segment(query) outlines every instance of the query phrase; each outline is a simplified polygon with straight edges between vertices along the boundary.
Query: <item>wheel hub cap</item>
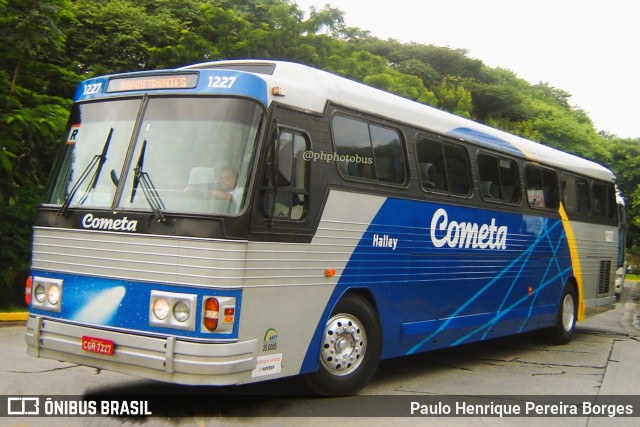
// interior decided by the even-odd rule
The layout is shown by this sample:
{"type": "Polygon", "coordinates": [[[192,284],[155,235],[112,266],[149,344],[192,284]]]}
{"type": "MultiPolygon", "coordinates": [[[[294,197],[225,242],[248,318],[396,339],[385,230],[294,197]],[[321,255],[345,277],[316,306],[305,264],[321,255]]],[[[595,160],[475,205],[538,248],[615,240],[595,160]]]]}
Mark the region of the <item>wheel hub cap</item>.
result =
{"type": "Polygon", "coordinates": [[[333,375],[340,376],[348,375],[357,369],[364,359],[367,341],[366,334],[360,321],[356,318],[348,314],[338,314],[330,319],[324,331],[322,346],[320,357],[321,362],[328,372],[333,375]]]}

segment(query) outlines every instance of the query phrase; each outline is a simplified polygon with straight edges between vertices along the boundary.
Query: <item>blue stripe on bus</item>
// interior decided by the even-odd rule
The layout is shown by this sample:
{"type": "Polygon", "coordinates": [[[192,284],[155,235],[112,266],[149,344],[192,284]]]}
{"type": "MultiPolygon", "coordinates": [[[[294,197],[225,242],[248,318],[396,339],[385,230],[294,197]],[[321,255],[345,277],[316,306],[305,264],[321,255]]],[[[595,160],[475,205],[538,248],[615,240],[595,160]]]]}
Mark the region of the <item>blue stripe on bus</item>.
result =
{"type": "MultiPolygon", "coordinates": [[[[521,327],[516,332],[522,332],[524,326],[535,309],[535,304],[538,294],[548,286],[555,283],[559,277],[562,284],[566,279],[566,274],[570,272],[572,268],[559,269],[558,274],[547,280],[550,267],[555,263],[553,257],[549,259],[545,273],[542,277],[542,281],[532,290],[532,295],[522,296],[505,308],[504,305],[521,279],[521,272],[527,268],[530,259],[538,245],[543,239],[547,239],[551,230],[547,229],[538,236],[534,245],[528,248],[505,269],[499,272],[497,276],[477,292],[471,299],[467,301],[457,310],[435,331],[409,350],[407,354],[415,353],[426,343],[431,340],[449,326],[449,322],[454,319],[490,288],[499,285],[500,281],[509,269],[519,264],[520,266],[518,273],[511,282],[499,308],[494,312],[484,316],[487,321],[452,343],[452,345],[462,344],[472,339],[474,335],[483,333],[479,340],[487,339],[489,332],[500,320],[516,311],[526,310],[526,316],[519,316],[524,318],[521,327]]],[[[560,221],[555,221],[551,228],[557,227],[560,221]]],[[[561,241],[566,240],[566,236],[562,235],[561,241]]],[[[553,256],[558,253],[555,249],[553,256]]]]}
{"type": "MultiPolygon", "coordinates": [[[[249,97],[257,100],[268,107],[267,83],[260,77],[243,72],[227,70],[200,70],[197,87],[190,89],[162,89],[158,90],[148,89],[106,93],[110,77],[98,77],[81,82],[76,89],[74,97],[74,102],[93,99],[127,95],[139,95],[144,93],[155,94],[185,94],[236,96],[249,97]]],[[[134,73],[129,77],[137,77],[158,75],[157,71],[142,73],[134,73]]],[[[125,79],[128,75],[116,75],[118,79],[125,79]]],[[[163,72],[167,77],[172,74],[163,72]]],[[[195,71],[188,71],[189,74],[195,71]]],[[[185,70],[180,72],[184,74],[185,70]]]]}
{"type": "Polygon", "coordinates": [[[573,272],[568,244],[561,220],[520,214],[389,198],[384,203],[361,238],[341,276],[314,336],[301,371],[311,373],[317,366],[319,339],[326,319],[341,296],[349,289],[367,289],[375,299],[383,331],[384,346],[382,358],[387,358],[462,344],[527,331],[554,324],[562,288],[573,272]],[[474,241],[466,238],[460,245],[460,226],[464,224],[473,224],[487,232],[487,239],[474,241]],[[478,242],[487,243],[489,229],[493,229],[493,244],[480,249],[478,242]],[[496,239],[498,229],[507,232],[502,246],[496,239]]]}
{"type": "Polygon", "coordinates": [[[200,332],[200,322],[196,321],[195,332],[149,325],[151,290],[197,295],[197,304],[193,315],[197,319],[202,319],[203,299],[208,296],[236,297],[236,319],[240,319],[242,294],[240,290],[230,290],[198,288],[167,284],[134,282],[130,281],[71,274],[55,273],[34,270],[30,273],[34,276],[49,277],[63,280],[62,295],[62,311],[58,313],[30,307],[30,313],[79,323],[90,326],[104,327],[122,329],[165,336],[170,335],[202,339],[222,339],[226,340],[238,338],[238,322],[235,322],[234,330],[228,334],[200,332]]]}
{"type": "Polygon", "coordinates": [[[522,151],[512,144],[500,138],[475,129],[461,127],[449,131],[448,134],[454,137],[462,139],[466,141],[473,142],[490,149],[509,153],[513,155],[524,156],[522,151]]]}

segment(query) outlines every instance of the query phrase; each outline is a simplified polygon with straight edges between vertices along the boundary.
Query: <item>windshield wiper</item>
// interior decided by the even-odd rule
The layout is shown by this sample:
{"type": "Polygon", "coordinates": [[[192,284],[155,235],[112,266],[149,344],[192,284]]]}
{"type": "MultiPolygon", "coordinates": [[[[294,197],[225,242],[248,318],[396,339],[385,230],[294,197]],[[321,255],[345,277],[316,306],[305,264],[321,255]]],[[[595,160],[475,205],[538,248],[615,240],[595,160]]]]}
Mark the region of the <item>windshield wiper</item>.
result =
{"type": "Polygon", "coordinates": [[[143,166],[146,149],[147,141],[145,138],[142,146],[134,172],[134,176],[131,194],[130,203],[133,203],[137,190],[139,185],[142,189],[143,195],[151,208],[157,220],[161,222],[166,221],[162,211],[166,209],[166,208],[157,190],[153,184],[147,172],[143,172],[143,166]]]}
{"type": "Polygon", "coordinates": [[[97,168],[90,183],[86,188],[85,193],[81,200],[79,201],[78,205],[82,205],[86,200],[90,191],[96,187],[99,176],[106,160],[106,156],[113,134],[114,128],[110,128],[107,138],[103,146],[101,154],[96,154],[83,171],[75,185],[73,186],[58,212],[58,215],[64,215],[68,209],[75,195],[80,187],[90,174],[96,164],[97,168]]]}

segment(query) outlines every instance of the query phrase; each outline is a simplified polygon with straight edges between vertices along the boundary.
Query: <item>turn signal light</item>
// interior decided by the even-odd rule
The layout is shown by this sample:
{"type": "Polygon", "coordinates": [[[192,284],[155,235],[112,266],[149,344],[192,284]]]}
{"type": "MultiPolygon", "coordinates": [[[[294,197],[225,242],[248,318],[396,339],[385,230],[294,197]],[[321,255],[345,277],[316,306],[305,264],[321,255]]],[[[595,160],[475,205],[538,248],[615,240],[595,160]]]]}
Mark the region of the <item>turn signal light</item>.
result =
{"type": "Polygon", "coordinates": [[[229,307],[225,307],[224,310],[224,322],[227,323],[232,323],[234,319],[235,312],[235,308],[229,307]]]}
{"type": "Polygon", "coordinates": [[[204,320],[203,322],[206,329],[210,331],[214,331],[218,327],[219,315],[219,301],[215,298],[209,298],[205,300],[204,311],[204,320]]]}
{"type": "Polygon", "coordinates": [[[25,301],[28,306],[32,305],[31,304],[31,300],[33,279],[32,275],[27,278],[25,290],[25,301]]]}

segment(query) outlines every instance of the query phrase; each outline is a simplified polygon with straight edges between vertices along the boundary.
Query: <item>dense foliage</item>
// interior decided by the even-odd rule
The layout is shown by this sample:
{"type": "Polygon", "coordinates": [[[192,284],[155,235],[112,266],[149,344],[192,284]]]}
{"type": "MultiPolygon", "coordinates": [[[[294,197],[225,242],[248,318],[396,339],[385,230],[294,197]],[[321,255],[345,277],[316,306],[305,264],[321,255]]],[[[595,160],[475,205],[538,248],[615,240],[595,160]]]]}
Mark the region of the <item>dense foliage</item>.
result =
{"type": "Polygon", "coordinates": [[[640,140],[598,133],[585,111],[569,104],[570,94],[543,83],[529,84],[508,70],[487,67],[480,60],[469,58],[464,50],[373,38],[367,31],[345,26],[342,11],[328,7],[322,10],[311,9],[308,17],[290,0],[0,0],[0,188],[0,305],[19,301],[28,269],[32,219],[50,169],[56,144],[64,128],[74,88],[82,79],[99,74],[170,67],[223,58],[272,58],[297,61],[328,70],[398,94],[544,143],[594,160],[613,169],[619,178],[621,190],[627,198],[635,236],[640,236],[640,140]]]}

